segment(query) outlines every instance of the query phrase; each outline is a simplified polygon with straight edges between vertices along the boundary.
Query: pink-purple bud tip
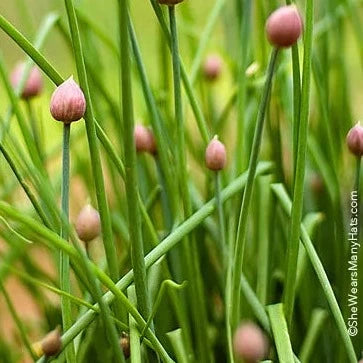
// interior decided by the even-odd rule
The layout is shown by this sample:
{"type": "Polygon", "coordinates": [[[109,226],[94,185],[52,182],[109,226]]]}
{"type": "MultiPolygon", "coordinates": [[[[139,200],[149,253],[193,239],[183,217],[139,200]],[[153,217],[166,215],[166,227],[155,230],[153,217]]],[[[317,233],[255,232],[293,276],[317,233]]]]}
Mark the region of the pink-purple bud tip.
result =
{"type": "Polygon", "coordinates": [[[99,236],[101,231],[101,227],[100,216],[97,210],[96,210],[90,205],[86,205],[80,212],[77,219],[75,226],[77,234],[80,240],[87,243],[99,236]]]}
{"type": "MultiPolygon", "coordinates": [[[[21,96],[23,99],[28,100],[39,95],[43,88],[43,81],[42,76],[38,68],[34,66],[31,69],[28,78],[25,83],[24,87],[22,91],[21,96]]],[[[23,76],[25,68],[25,63],[18,63],[14,69],[11,75],[11,83],[13,88],[16,89],[19,87],[19,84],[23,76]]]]}
{"type": "Polygon", "coordinates": [[[352,154],[357,155],[355,156],[362,157],[363,155],[363,127],[358,123],[349,131],[346,139],[347,145],[352,154]]]}
{"type": "Polygon", "coordinates": [[[267,354],[268,346],[267,338],[259,327],[255,324],[251,322],[246,322],[241,324],[234,334],[233,344],[235,353],[238,357],[243,359],[248,362],[254,363],[264,359],[265,355],[267,354]]]}
{"type": "Polygon", "coordinates": [[[266,27],[266,31],[269,42],[274,46],[278,48],[290,47],[295,44],[301,35],[303,28],[303,23],[301,17],[297,8],[295,5],[290,5],[288,6],[283,6],[278,9],[272,13],[269,17],[267,21],[266,27]]]}
{"type": "Polygon", "coordinates": [[[211,55],[206,58],[203,68],[204,74],[204,75],[207,80],[212,81],[216,80],[219,76],[222,70],[222,62],[221,58],[217,55],[211,55]]]}
{"type": "Polygon", "coordinates": [[[147,152],[153,155],[156,154],[157,149],[154,136],[151,130],[148,128],[140,124],[135,126],[134,132],[135,144],[137,152],[147,152]]]}
{"type": "Polygon", "coordinates": [[[57,88],[54,92],[51,99],[50,106],[50,111],[54,119],[65,123],[69,123],[80,120],[84,116],[86,109],[86,101],[83,93],[81,89],[75,81],[71,77],[59,86],[57,88]]]}
{"type": "Polygon", "coordinates": [[[224,169],[225,166],[227,161],[226,150],[224,144],[221,142],[216,138],[214,138],[209,144],[206,150],[205,155],[205,160],[207,168],[214,171],[218,171],[224,169]]]}

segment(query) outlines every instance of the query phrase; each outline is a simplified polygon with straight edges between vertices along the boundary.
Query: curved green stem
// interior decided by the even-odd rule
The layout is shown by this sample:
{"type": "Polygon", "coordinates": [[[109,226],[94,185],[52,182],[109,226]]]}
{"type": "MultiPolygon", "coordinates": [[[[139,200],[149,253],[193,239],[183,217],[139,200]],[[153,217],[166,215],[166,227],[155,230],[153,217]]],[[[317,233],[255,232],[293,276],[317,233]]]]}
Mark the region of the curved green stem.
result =
{"type": "MultiPolygon", "coordinates": [[[[177,30],[175,12],[175,7],[170,5],[169,12],[173,69],[174,93],[176,126],[177,130],[177,153],[179,181],[184,210],[184,217],[187,218],[192,214],[191,200],[188,185],[188,178],[186,160],[184,125],[181,90],[181,73],[177,30]]],[[[192,234],[190,238],[185,240],[183,244],[184,259],[187,271],[186,272],[191,285],[191,294],[189,294],[192,313],[195,324],[197,345],[200,362],[210,362],[210,356],[209,341],[205,333],[207,330],[207,317],[205,307],[204,294],[197,250],[194,248],[190,248],[189,241],[195,241],[192,234]]]]}
{"type": "Polygon", "coordinates": [[[292,318],[295,298],[295,289],[300,232],[300,226],[302,215],[303,202],[306,159],[307,141],[309,114],[311,62],[312,54],[313,26],[313,10],[314,4],[313,0],[306,1],[306,10],[304,56],[303,76],[299,130],[299,138],[297,147],[296,170],[294,181],[294,193],[292,211],[290,235],[288,246],[286,281],[284,293],[284,305],[288,326],[290,326],[292,318]]]}
{"type": "Polygon", "coordinates": [[[128,0],[119,0],[120,13],[119,16],[121,56],[122,86],[122,107],[124,127],[124,135],[123,139],[124,143],[125,163],[125,167],[127,171],[125,177],[126,192],[128,208],[128,213],[130,240],[132,244],[131,250],[137,300],[137,304],[142,316],[146,319],[150,314],[149,299],[146,284],[146,272],[144,260],[144,251],[141,231],[140,214],[138,200],[138,192],[136,162],[136,152],[134,136],[134,117],[133,113],[130,56],[129,29],[128,0]]]}
{"type": "Polygon", "coordinates": [[[232,270],[232,277],[231,292],[232,296],[228,310],[231,315],[231,319],[232,329],[234,330],[238,324],[240,309],[240,278],[242,271],[243,260],[246,236],[247,232],[247,224],[251,201],[253,188],[256,174],[257,161],[261,145],[265,114],[267,107],[272,84],[272,80],[278,53],[278,49],[274,49],[271,56],[269,67],[267,73],[267,77],[258,113],[249,166],[246,187],[244,192],[239,220],[237,235],[235,245],[235,252],[232,270]]]}

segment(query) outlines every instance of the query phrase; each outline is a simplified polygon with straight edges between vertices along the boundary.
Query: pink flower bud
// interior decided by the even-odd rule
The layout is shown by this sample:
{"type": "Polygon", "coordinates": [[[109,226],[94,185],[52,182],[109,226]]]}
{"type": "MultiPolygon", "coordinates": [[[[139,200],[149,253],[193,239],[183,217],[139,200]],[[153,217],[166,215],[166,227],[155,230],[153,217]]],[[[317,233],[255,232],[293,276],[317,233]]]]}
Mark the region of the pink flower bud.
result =
{"type": "Polygon", "coordinates": [[[61,337],[59,329],[58,328],[50,332],[42,339],[41,344],[41,349],[43,354],[48,357],[56,355],[60,352],[62,344],[61,341],[61,337]]]}
{"type": "Polygon", "coordinates": [[[357,123],[349,132],[346,139],[347,145],[352,154],[357,155],[355,156],[362,157],[363,155],[363,127],[359,124],[361,123],[357,123]]]}
{"type": "Polygon", "coordinates": [[[287,6],[283,6],[278,9],[272,13],[269,17],[267,21],[266,28],[267,36],[270,43],[274,46],[278,48],[285,47],[289,47],[295,44],[299,38],[302,32],[303,26],[302,20],[297,8],[295,5],[291,5],[287,6]]]}
{"type": "Polygon", "coordinates": [[[221,72],[222,68],[222,62],[221,58],[217,55],[211,55],[209,56],[208,56],[204,64],[203,71],[204,69],[204,75],[207,80],[212,81],[216,80],[219,76],[221,72]]]}
{"type": "Polygon", "coordinates": [[[140,124],[135,126],[134,132],[135,144],[137,152],[147,152],[151,154],[156,154],[157,149],[156,146],[154,135],[150,129],[140,124]]]}
{"type": "Polygon", "coordinates": [[[234,349],[235,353],[238,357],[243,359],[248,362],[254,363],[264,359],[265,355],[267,354],[268,346],[267,338],[261,330],[257,325],[251,322],[242,323],[236,331],[234,337],[234,349]]]}
{"type": "Polygon", "coordinates": [[[86,205],[80,212],[77,219],[75,226],[79,239],[85,242],[89,242],[99,236],[101,231],[101,226],[100,217],[98,211],[94,209],[91,205],[86,205]]]}
{"type": "Polygon", "coordinates": [[[224,144],[222,143],[215,137],[209,144],[206,150],[205,155],[205,159],[207,168],[214,171],[218,171],[224,169],[224,168],[226,164],[227,157],[226,156],[226,150],[224,144]]]}
{"type": "MultiPolygon", "coordinates": [[[[34,66],[30,71],[28,78],[25,83],[24,89],[21,94],[21,97],[26,100],[34,97],[39,95],[43,88],[43,83],[42,76],[38,68],[34,66]]],[[[25,68],[25,63],[18,63],[14,69],[11,75],[11,83],[14,89],[18,87],[21,80],[23,76],[25,68]]]]}
{"type": "Polygon", "coordinates": [[[73,79],[73,76],[57,87],[57,88],[54,92],[51,99],[50,106],[50,111],[54,119],[66,123],[70,123],[74,121],[77,121],[83,117],[85,113],[86,109],[86,101],[83,93],[81,89],[78,85],[73,79]]]}
{"type": "Polygon", "coordinates": [[[163,4],[165,5],[172,6],[180,3],[184,1],[182,0],[158,0],[159,2],[159,4],[163,4]]]}

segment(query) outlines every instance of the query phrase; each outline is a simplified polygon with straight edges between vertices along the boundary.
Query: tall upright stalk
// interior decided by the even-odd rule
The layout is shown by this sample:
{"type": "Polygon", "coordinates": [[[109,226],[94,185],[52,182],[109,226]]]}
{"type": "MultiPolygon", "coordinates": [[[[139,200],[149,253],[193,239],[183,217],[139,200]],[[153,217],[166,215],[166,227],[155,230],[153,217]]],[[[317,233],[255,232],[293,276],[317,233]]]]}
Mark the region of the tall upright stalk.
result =
{"type": "MultiPolygon", "coordinates": [[[[71,124],[64,124],[63,131],[63,144],[62,167],[62,180],[61,203],[61,207],[64,217],[68,222],[69,216],[69,181],[70,159],[69,153],[70,139],[70,134],[71,124]]],[[[63,291],[67,293],[71,293],[70,278],[70,271],[69,256],[62,251],[60,251],[60,263],[59,267],[60,273],[60,286],[63,291]]],[[[72,316],[71,303],[68,297],[62,296],[61,299],[61,304],[63,327],[64,330],[68,330],[72,325],[72,316]]],[[[65,352],[67,361],[71,363],[76,362],[75,350],[73,342],[67,346],[65,352]]],[[[64,222],[62,218],[61,236],[64,240],[68,240],[69,236],[68,227],[64,225],[64,222]]]]}
{"type": "Polygon", "coordinates": [[[215,191],[216,209],[218,214],[218,218],[220,242],[220,251],[222,254],[222,259],[223,263],[222,264],[224,272],[228,262],[228,249],[227,244],[226,237],[225,218],[223,205],[221,201],[221,172],[217,171],[214,176],[215,178],[215,191]]]}
{"type": "MultiPolygon", "coordinates": [[[[297,156],[297,148],[299,137],[300,112],[301,98],[301,86],[300,65],[298,45],[294,44],[291,49],[292,60],[293,74],[293,128],[292,126],[293,134],[293,165],[294,175],[295,175],[297,156]]],[[[292,2],[292,0],[286,0],[286,2],[289,6],[292,2]]]]}
{"type": "Polygon", "coordinates": [[[273,75],[276,63],[278,53],[278,49],[276,47],[272,53],[267,73],[266,81],[258,113],[251,154],[249,164],[247,181],[243,196],[235,245],[234,249],[235,251],[232,269],[231,300],[228,309],[231,316],[231,328],[235,329],[238,323],[240,310],[240,283],[246,239],[248,218],[256,173],[257,161],[262,140],[262,136],[265,116],[272,84],[273,75]]]}
{"type": "MultiPolygon", "coordinates": [[[[175,109],[175,114],[177,133],[177,154],[179,179],[185,219],[189,217],[192,213],[192,209],[191,200],[188,187],[188,180],[186,160],[184,125],[181,90],[181,71],[175,11],[175,6],[169,6],[169,13],[173,70],[174,95],[175,109]]],[[[195,324],[196,331],[198,355],[201,362],[211,362],[211,358],[209,346],[209,341],[206,334],[207,328],[207,319],[205,307],[203,287],[202,282],[198,254],[196,248],[190,248],[187,238],[183,244],[184,255],[187,271],[188,279],[191,285],[190,304],[195,324]]],[[[194,242],[193,233],[189,240],[194,242]]]]}
{"type": "Polygon", "coordinates": [[[142,316],[147,319],[150,313],[149,301],[146,284],[146,272],[144,258],[144,251],[141,230],[140,213],[138,205],[138,195],[135,142],[134,137],[134,123],[131,76],[130,55],[129,28],[128,0],[119,0],[119,18],[120,34],[122,86],[122,107],[124,127],[124,135],[123,139],[124,143],[125,163],[126,173],[125,180],[128,210],[130,241],[132,241],[132,263],[134,271],[134,277],[137,300],[137,304],[142,316]]]}
{"type": "Polygon", "coordinates": [[[238,65],[238,80],[237,103],[238,116],[237,133],[237,145],[235,157],[235,169],[236,175],[239,175],[243,170],[248,160],[246,157],[249,153],[241,151],[247,149],[244,140],[246,137],[246,116],[247,94],[246,70],[248,65],[249,45],[249,40],[251,17],[251,6],[252,8],[251,0],[244,0],[241,6],[243,10],[242,14],[241,23],[239,26],[239,48],[238,56],[239,60],[238,65]]]}
{"type": "MultiPolygon", "coordinates": [[[[72,41],[80,83],[86,99],[87,105],[85,116],[87,136],[92,166],[93,178],[94,179],[99,212],[100,212],[103,239],[107,262],[111,278],[115,281],[119,278],[119,272],[116,248],[113,239],[111,220],[106,195],[101,163],[98,146],[92,103],[87,77],[81,40],[73,0],[65,0],[66,9],[71,32],[72,41]]],[[[118,302],[116,316],[121,315],[122,307],[118,302]]],[[[51,72],[56,79],[60,77],[52,69],[51,72]]],[[[45,63],[41,60],[41,64],[45,63]]]]}
{"type": "Polygon", "coordinates": [[[303,79],[302,88],[300,118],[299,127],[299,137],[298,141],[294,183],[294,189],[292,211],[290,237],[288,245],[288,253],[287,264],[286,281],[284,293],[284,306],[286,314],[286,319],[289,327],[291,325],[295,296],[295,288],[300,232],[300,226],[302,215],[304,189],[308,128],[310,96],[310,82],[312,51],[313,29],[313,11],[314,4],[313,0],[306,1],[306,26],[304,44],[303,79]]]}

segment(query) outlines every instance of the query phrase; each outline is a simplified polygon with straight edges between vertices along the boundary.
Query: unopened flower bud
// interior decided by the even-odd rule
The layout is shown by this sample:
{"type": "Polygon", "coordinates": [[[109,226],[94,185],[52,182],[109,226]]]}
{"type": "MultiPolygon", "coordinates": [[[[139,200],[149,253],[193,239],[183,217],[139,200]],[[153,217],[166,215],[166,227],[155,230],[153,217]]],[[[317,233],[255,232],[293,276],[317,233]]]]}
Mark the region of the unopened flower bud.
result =
{"type": "Polygon", "coordinates": [[[268,347],[268,343],[266,337],[260,328],[255,324],[251,322],[246,322],[241,324],[234,334],[234,341],[233,339],[235,353],[238,357],[243,359],[247,362],[255,363],[263,359],[267,353],[268,347]]]}
{"type": "Polygon", "coordinates": [[[206,58],[203,68],[204,74],[204,75],[207,80],[212,81],[216,80],[219,76],[221,72],[222,68],[222,62],[221,58],[217,55],[211,55],[206,58]]]}
{"type": "Polygon", "coordinates": [[[272,13],[269,17],[267,21],[266,28],[267,36],[270,43],[274,46],[278,48],[289,47],[295,44],[299,38],[302,32],[303,27],[303,23],[300,15],[296,6],[294,5],[287,6],[283,6],[278,9],[272,13]]]}
{"type": "Polygon", "coordinates": [[[156,154],[157,149],[154,136],[151,130],[148,128],[142,125],[136,125],[134,131],[135,144],[137,152],[147,152],[151,154],[156,154]]]}
{"type": "Polygon", "coordinates": [[[209,144],[206,150],[205,155],[205,160],[207,168],[214,171],[218,171],[224,169],[227,159],[226,154],[226,150],[224,144],[221,142],[215,137],[209,144]]]}
{"type": "Polygon", "coordinates": [[[73,79],[73,76],[57,87],[57,88],[54,92],[51,99],[50,106],[50,111],[54,119],[65,123],[69,123],[80,120],[84,116],[86,109],[86,101],[83,93],[81,89],[78,85],[73,79]]]}
{"type": "MultiPolygon", "coordinates": [[[[42,76],[38,68],[34,66],[31,69],[28,77],[26,81],[23,89],[21,95],[22,98],[27,100],[34,97],[39,95],[43,88],[43,83],[42,76]]],[[[14,69],[11,75],[11,82],[14,89],[18,87],[21,80],[23,76],[25,68],[25,63],[19,63],[14,69]]]]}
{"type": "Polygon", "coordinates": [[[96,210],[90,205],[86,205],[80,212],[77,219],[75,226],[77,234],[80,240],[87,243],[99,236],[101,231],[101,227],[100,216],[97,210],[96,210]]]}
{"type": "Polygon", "coordinates": [[[123,351],[124,356],[127,360],[130,356],[130,352],[131,354],[130,347],[130,340],[129,336],[125,333],[122,333],[122,335],[120,339],[120,344],[121,348],[123,351]]]}
{"type": "Polygon", "coordinates": [[[59,328],[56,328],[56,329],[50,332],[40,341],[36,343],[32,346],[34,353],[39,357],[40,357],[44,354],[47,358],[48,357],[54,356],[60,353],[62,346],[61,337],[60,333],[59,328]]]}
{"type": "Polygon", "coordinates": [[[357,155],[355,156],[362,157],[363,155],[363,127],[359,124],[361,123],[358,123],[349,131],[346,139],[347,145],[352,154],[357,155]]]}
{"type": "Polygon", "coordinates": [[[159,1],[159,5],[160,4],[171,6],[178,4],[184,1],[182,0],[157,0],[159,1]]]}

